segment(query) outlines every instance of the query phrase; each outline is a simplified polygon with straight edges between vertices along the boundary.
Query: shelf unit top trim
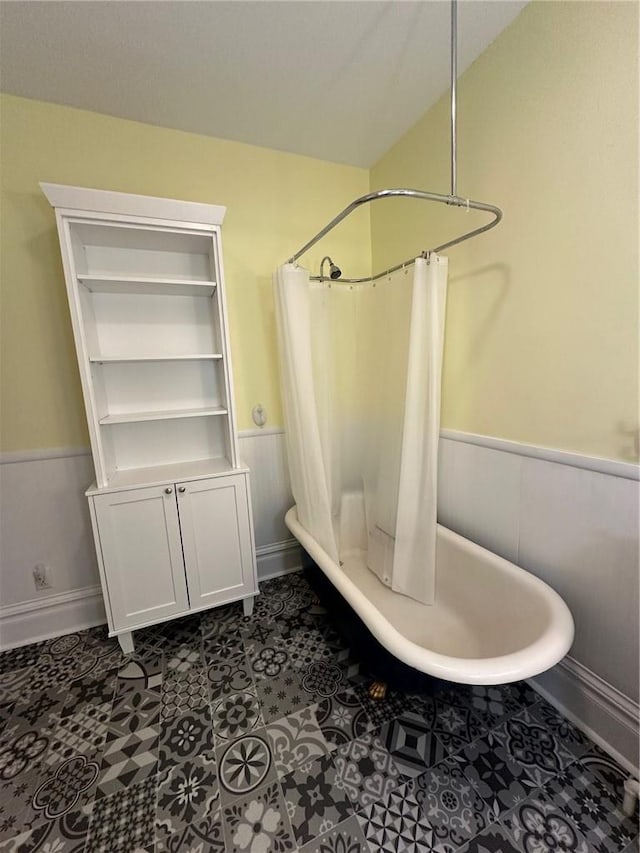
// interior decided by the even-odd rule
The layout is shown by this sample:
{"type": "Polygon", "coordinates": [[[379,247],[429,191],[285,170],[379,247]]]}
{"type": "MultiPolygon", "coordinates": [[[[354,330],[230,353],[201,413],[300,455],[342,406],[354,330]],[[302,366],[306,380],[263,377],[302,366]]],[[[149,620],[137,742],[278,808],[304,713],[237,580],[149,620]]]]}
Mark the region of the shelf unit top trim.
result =
{"type": "Polygon", "coordinates": [[[117,214],[175,221],[179,220],[189,223],[221,226],[227,210],[225,206],[156,197],[80,187],[40,182],[40,186],[52,207],[72,211],[89,211],[104,214],[117,214]]]}

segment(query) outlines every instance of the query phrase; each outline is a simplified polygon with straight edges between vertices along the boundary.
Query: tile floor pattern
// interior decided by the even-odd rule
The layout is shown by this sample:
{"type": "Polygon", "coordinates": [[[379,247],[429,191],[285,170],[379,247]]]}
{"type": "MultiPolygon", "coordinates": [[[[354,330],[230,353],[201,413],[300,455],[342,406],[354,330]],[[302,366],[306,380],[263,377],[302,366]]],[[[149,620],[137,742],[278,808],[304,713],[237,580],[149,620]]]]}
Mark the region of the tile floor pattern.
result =
{"type": "Polygon", "coordinates": [[[523,683],[493,688],[443,687],[435,693],[393,694],[378,704],[368,699],[366,672],[343,643],[301,574],[263,583],[253,618],[244,618],[239,603],[136,633],[136,655],[126,658],[100,628],[0,654],[0,850],[52,853],[208,853],[212,851],[248,853],[409,853],[423,850],[444,853],[626,853],[638,849],[637,825],[620,814],[624,771],[523,683]]]}

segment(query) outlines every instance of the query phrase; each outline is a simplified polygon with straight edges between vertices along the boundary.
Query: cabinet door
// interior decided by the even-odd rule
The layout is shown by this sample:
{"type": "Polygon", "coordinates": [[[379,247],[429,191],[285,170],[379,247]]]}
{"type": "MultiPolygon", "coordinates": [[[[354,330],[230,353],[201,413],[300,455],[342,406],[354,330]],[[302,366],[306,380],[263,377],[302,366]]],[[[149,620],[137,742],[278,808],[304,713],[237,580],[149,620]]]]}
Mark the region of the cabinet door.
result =
{"type": "Polygon", "coordinates": [[[256,579],[247,487],[244,475],[230,475],[221,477],[178,484],[178,504],[183,547],[191,607],[198,608],[233,600],[256,591],[256,579]]]}
{"type": "Polygon", "coordinates": [[[188,611],[189,605],[180,537],[175,491],[172,484],[165,487],[146,488],[93,496],[102,558],[114,629],[131,628],[158,621],[188,611]]]}

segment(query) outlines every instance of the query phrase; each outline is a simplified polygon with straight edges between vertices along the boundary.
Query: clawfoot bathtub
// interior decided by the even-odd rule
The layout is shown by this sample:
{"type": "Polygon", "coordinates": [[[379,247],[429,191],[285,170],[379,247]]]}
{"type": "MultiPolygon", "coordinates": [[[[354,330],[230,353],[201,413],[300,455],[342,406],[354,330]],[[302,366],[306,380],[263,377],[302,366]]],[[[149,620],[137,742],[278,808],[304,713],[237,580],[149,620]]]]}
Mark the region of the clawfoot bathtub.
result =
{"type": "Polygon", "coordinates": [[[341,554],[341,565],[337,565],[301,525],[294,506],[285,517],[286,525],[334,587],[380,644],[397,659],[418,671],[443,680],[465,684],[491,685],[512,682],[539,674],[559,662],[569,652],[574,636],[574,623],[568,607],[553,589],[530,573],[438,524],[436,604],[425,605],[390,590],[366,567],[366,553],[361,549],[353,548],[341,554]]]}

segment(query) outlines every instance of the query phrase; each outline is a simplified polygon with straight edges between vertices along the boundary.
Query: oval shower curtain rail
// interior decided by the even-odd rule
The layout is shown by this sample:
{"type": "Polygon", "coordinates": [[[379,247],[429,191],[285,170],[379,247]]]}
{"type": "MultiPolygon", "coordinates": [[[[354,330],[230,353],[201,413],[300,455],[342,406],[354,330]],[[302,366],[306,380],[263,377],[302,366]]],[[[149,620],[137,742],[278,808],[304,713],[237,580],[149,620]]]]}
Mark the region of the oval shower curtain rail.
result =
{"type": "MultiPolygon", "coordinates": [[[[364,195],[353,201],[335,217],[296,253],[288,259],[288,263],[294,263],[345,218],[362,205],[382,198],[399,197],[413,198],[447,204],[447,205],[490,212],[495,216],[493,220],[462,235],[432,248],[424,250],[421,254],[425,256],[431,251],[438,252],[467,240],[496,226],[502,218],[502,211],[496,206],[481,202],[463,198],[453,195],[444,195],[420,190],[401,188],[394,188],[381,190],[364,195]]],[[[340,283],[366,283],[375,281],[412,263],[416,258],[412,257],[405,261],[371,276],[359,278],[340,278],[340,283]]],[[[312,280],[323,280],[323,277],[311,276],[312,280]]]]}

